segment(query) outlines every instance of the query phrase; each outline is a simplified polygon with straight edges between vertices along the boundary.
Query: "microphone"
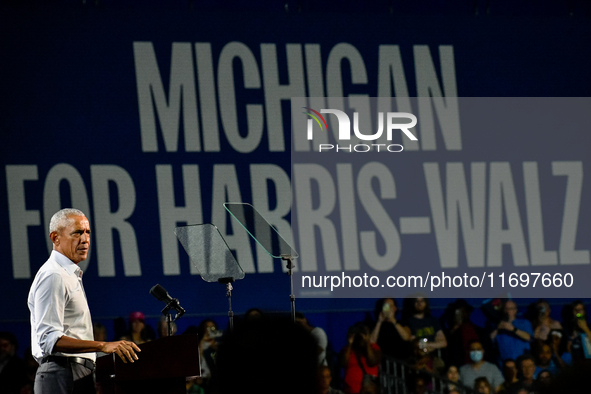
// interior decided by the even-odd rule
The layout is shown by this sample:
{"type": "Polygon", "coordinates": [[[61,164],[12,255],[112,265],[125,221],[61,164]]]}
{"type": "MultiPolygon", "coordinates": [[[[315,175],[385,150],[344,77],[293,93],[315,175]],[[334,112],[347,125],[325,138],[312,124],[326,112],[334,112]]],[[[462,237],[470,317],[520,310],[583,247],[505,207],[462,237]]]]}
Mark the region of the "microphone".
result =
{"type": "Polygon", "coordinates": [[[166,309],[174,309],[177,313],[175,320],[177,319],[185,313],[185,309],[180,306],[178,299],[171,297],[165,288],[158,284],[157,284],[151,288],[150,293],[152,295],[157,299],[167,304],[166,309]]]}
{"type": "Polygon", "coordinates": [[[173,300],[172,299],[168,293],[165,288],[158,284],[157,284],[151,288],[150,293],[152,295],[160,301],[167,303],[171,302],[173,300]]]}

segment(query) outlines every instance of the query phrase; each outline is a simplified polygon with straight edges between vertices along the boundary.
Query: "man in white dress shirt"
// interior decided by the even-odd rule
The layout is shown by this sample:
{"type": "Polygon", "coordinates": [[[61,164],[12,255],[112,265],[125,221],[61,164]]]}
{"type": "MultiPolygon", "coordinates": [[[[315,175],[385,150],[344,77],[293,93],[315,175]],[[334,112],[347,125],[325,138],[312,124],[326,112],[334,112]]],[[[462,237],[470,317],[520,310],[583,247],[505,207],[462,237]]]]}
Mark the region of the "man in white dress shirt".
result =
{"type": "Polygon", "coordinates": [[[76,209],[62,209],[52,216],[49,228],[49,236],[53,244],[53,250],[48,260],[37,272],[29,293],[28,304],[31,314],[32,354],[40,365],[37,371],[34,388],[35,394],[88,393],[95,393],[93,378],[96,352],[115,353],[125,362],[138,360],[137,352],[141,350],[131,341],[104,342],[94,341],[91,317],[82,281],[82,272],[77,263],[86,259],[90,244],[90,226],[85,214],[76,209]]]}

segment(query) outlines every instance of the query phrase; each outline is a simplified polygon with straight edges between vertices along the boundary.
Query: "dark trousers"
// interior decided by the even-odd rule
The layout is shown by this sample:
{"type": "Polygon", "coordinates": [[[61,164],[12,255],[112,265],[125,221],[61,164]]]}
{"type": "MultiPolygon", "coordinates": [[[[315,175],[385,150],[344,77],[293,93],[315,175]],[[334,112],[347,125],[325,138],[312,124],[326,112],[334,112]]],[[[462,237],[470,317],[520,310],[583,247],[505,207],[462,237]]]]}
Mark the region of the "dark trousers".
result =
{"type": "Polygon", "coordinates": [[[64,362],[46,361],[41,364],[38,369],[36,374],[34,388],[35,394],[96,394],[94,383],[93,371],[80,364],[74,363],[64,362]]]}

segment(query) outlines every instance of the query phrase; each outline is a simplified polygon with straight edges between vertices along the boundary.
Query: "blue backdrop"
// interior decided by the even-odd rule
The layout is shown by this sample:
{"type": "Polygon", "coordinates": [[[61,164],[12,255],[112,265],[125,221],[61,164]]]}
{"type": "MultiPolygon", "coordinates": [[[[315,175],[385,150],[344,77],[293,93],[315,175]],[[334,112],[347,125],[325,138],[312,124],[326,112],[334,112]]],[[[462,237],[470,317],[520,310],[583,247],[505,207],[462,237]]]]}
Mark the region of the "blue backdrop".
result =
{"type": "MultiPolygon", "coordinates": [[[[195,316],[223,315],[228,305],[222,285],[205,283],[192,271],[172,232],[174,225],[211,221],[221,227],[231,246],[243,241],[221,206],[222,201],[237,199],[273,210],[281,193],[275,189],[283,173],[289,175],[289,149],[278,140],[290,141],[289,97],[322,95],[331,96],[394,94],[421,95],[422,77],[433,70],[442,96],[483,97],[589,96],[591,89],[591,55],[586,45],[591,37],[591,24],[584,17],[516,17],[460,15],[435,16],[340,13],[221,12],[169,7],[154,8],[2,6],[0,17],[1,155],[0,188],[0,280],[3,291],[1,325],[9,329],[26,326],[28,312],[25,300],[34,274],[48,256],[47,220],[58,208],[73,205],[86,211],[93,227],[92,252],[85,270],[85,286],[93,316],[99,319],[125,315],[136,309],[156,317],[161,305],[147,293],[156,282],[164,286],[195,316]],[[385,49],[397,55],[389,69],[380,69],[385,49]],[[280,173],[270,181],[258,174],[280,173]],[[331,78],[337,70],[341,78],[331,78]]],[[[253,263],[244,280],[235,284],[233,307],[239,314],[251,307],[277,311],[289,311],[289,283],[279,262],[259,264],[260,251],[250,248],[253,263]]],[[[298,301],[298,308],[311,312],[348,311],[357,319],[356,311],[372,309],[373,299],[308,299],[298,301]]],[[[581,221],[576,238],[576,250],[589,250],[589,224],[581,221]]],[[[589,218],[589,188],[583,182],[580,216],[589,218]]],[[[517,151],[510,160],[529,160],[527,152],[517,151]]],[[[558,137],[542,136],[542,143],[559,143],[558,137]]],[[[318,324],[331,325],[324,314],[317,315],[318,324]]],[[[569,158],[566,149],[564,160],[586,161],[586,156],[569,158]]],[[[550,240],[550,249],[557,250],[558,240],[550,240]]]]}

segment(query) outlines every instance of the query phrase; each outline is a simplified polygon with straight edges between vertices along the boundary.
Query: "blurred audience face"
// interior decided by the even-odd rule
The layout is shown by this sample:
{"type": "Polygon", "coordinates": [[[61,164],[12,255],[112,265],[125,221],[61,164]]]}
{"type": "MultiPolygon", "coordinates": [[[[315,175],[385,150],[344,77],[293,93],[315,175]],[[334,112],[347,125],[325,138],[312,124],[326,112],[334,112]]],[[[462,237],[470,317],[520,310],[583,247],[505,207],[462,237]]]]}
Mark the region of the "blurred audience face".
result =
{"type": "Polygon", "coordinates": [[[4,338],[0,338],[0,360],[3,360],[10,357],[14,356],[14,355],[16,351],[15,347],[9,340],[4,338]]]}
{"type": "Polygon", "coordinates": [[[514,380],[517,375],[517,370],[516,363],[513,361],[507,361],[504,363],[503,374],[503,375],[506,381],[511,382],[514,380]]]}
{"type": "Polygon", "coordinates": [[[490,389],[489,385],[484,382],[481,381],[476,389],[477,392],[479,393],[486,394],[490,394],[490,389]]]}
{"type": "Polygon", "coordinates": [[[586,316],[586,314],[584,306],[582,303],[578,303],[580,304],[576,304],[573,308],[573,314],[576,318],[577,314],[581,314],[582,316],[586,316]]]}
{"type": "Polygon", "coordinates": [[[379,394],[378,387],[374,384],[370,384],[372,385],[366,385],[362,386],[361,390],[360,390],[359,394],[379,394]]]}
{"type": "Polygon", "coordinates": [[[544,302],[538,302],[537,305],[538,311],[540,311],[540,317],[546,318],[549,317],[551,311],[550,308],[549,304],[547,302],[543,301],[544,302]]]}
{"type": "Polygon", "coordinates": [[[141,333],[145,326],[145,324],[142,320],[138,319],[135,319],[130,323],[131,329],[132,332],[137,334],[141,333]]]}
{"type": "Polygon", "coordinates": [[[423,378],[419,377],[415,379],[415,388],[414,393],[417,394],[421,394],[426,393],[426,389],[427,389],[425,380],[423,378]]]}
{"type": "Polygon", "coordinates": [[[391,315],[395,315],[397,311],[397,308],[393,300],[391,299],[385,299],[384,304],[383,310],[388,310],[389,307],[389,314],[391,315]],[[384,305],[388,305],[387,307],[384,305]]]}
{"type": "Polygon", "coordinates": [[[94,340],[103,342],[107,341],[107,332],[106,328],[102,325],[95,324],[93,327],[94,340]]]}
{"type": "Polygon", "coordinates": [[[504,312],[509,316],[509,320],[511,321],[515,319],[517,312],[517,307],[514,301],[510,300],[508,300],[505,304],[504,312]]]}
{"type": "Polygon", "coordinates": [[[470,346],[470,357],[472,361],[472,362],[476,363],[482,360],[483,359],[484,351],[482,344],[479,342],[473,342],[470,346]]]}
{"type": "Polygon", "coordinates": [[[461,306],[454,311],[454,323],[457,325],[462,325],[462,324],[470,322],[470,315],[469,311],[465,306],[461,306]]]}
{"type": "Polygon", "coordinates": [[[424,298],[417,298],[414,303],[415,313],[424,313],[426,309],[426,302],[424,298]]]}
{"type": "Polygon", "coordinates": [[[542,344],[540,352],[538,356],[538,357],[540,365],[544,365],[545,366],[550,364],[552,353],[550,346],[546,344],[542,344]]]}
{"type": "Polygon", "coordinates": [[[452,366],[449,367],[447,373],[447,379],[453,382],[456,382],[456,384],[459,380],[459,372],[457,368],[457,367],[452,365],[452,366]]]}
{"type": "Polygon", "coordinates": [[[215,337],[212,336],[211,333],[217,331],[217,326],[215,322],[211,321],[207,321],[206,323],[206,327],[205,334],[203,340],[214,341],[215,341],[215,337]]]}
{"type": "Polygon", "coordinates": [[[548,371],[543,371],[538,374],[538,378],[537,378],[540,383],[545,386],[549,386],[552,381],[552,376],[550,372],[548,371]]]}
{"type": "Polygon", "coordinates": [[[250,322],[256,321],[262,317],[262,311],[256,308],[252,308],[247,311],[244,317],[245,321],[250,322]]]}
{"type": "Polygon", "coordinates": [[[327,393],[330,387],[330,384],[332,380],[331,374],[329,368],[325,366],[319,368],[318,381],[319,379],[319,394],[323,394],[327,393]]]}
{"type": "Polygon", "coordinates": [[[529,359],[526,359],[521,362],[521,372],[525,380],[532,380],[535,372],[536,368],[534,361],[529,359]]]}

